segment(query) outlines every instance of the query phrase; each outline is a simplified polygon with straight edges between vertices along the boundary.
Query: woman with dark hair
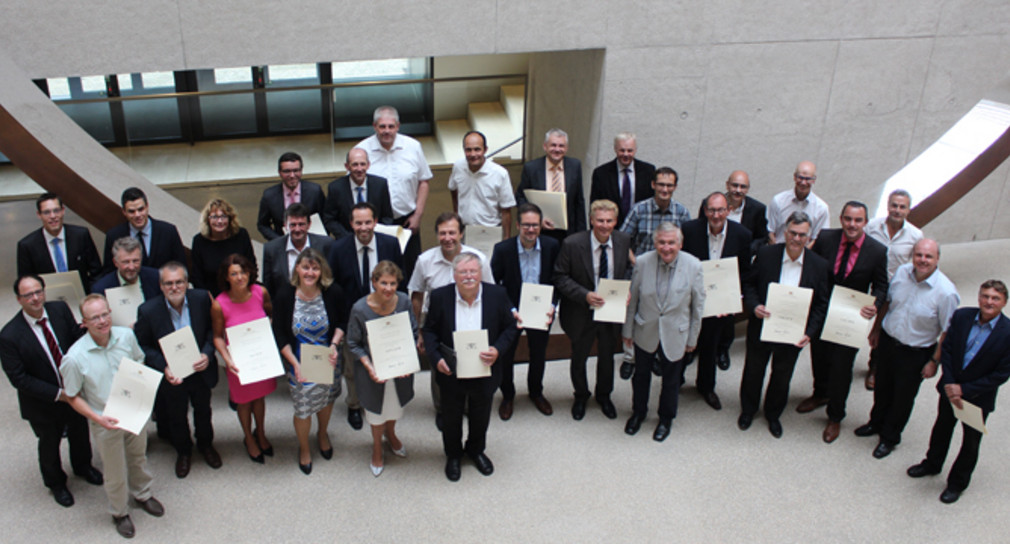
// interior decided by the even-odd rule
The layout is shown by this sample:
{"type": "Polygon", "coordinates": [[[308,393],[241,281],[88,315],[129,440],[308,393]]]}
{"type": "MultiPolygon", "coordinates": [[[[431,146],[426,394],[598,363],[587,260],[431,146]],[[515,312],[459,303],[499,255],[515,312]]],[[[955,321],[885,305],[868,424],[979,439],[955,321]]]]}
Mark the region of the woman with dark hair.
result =
{"type": "Polygon", "coordinates": [[[228,348],[226,328],[272,315],[272,307],[269,295],[260,285],[251,283],[255,272],[254,265],[250,260],[240,254],[231,254],[221,263],[218,276],[222,291],[216,298],[211,310],[215,346],[226,364],[230,398],[237,406],[238,417],[245,437],[245,443],[250,460],[264,464],[264,455],[273,456],[273,448],[265,436],[264,426],[265,408],[265,397],[276,389],[276,380],[272,378],[243,385],[239,381],[237,368],[228,348]],[[256,423],[255,432],[252,426],[253,417],[256,423]]]}
{"type": "Polygon", "coordinates": [[[247,229],[240,226],[236,211],[231,204],[219,197],[209,201],[204,207],[201,213],[201,224],[200,233],[194,235],[191,246],[192,266],[190,270],[190,279],[194,287],[210,290],[214,297],[220,294],[223,287],[217,280],[221,261],[229,255],[236,254],[244,256],[252,263],[253,271],[250,277],[255,281],[256,275],[256,258],[247,229]]]}
{"type": "Polygon", "coordinates": [[[338,364],[338,346],[343,339],[346,326],[346,309],[341,288],[333,282],[332,273],[325,258],[315,249],[307,248],[298,255],[291,273],[290,283],[281,287],[276,294],[273,330],[282,358],[288,368],[287,376],[294,406],[293,422],[299,444],[299,467],[306,476],[312,472],[312,459],[309,441],[313,413],[318,421],[317,442],[321,456],[328,460],[332,458],[333,448],[326,433],[334,402],[341,392],[341,370],[338,364]],[[330,364],[333,368],[331,385],[306,381],[301,372],[301,359],[302,345],[328,346],[330,364]]]}

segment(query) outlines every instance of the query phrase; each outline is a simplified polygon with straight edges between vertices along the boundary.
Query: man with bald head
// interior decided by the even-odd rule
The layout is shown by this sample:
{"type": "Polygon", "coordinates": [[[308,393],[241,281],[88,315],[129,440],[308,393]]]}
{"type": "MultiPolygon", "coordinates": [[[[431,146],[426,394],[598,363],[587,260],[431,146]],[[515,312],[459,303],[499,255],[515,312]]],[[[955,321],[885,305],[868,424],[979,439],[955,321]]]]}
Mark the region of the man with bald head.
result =
{"type": "Polygon", "coordinates": [[[764,204],[748,195],[750,187],[750,182],[748,172],[741,170],[734,170],[729,176],[726,182],[726,195],[728,210],[727,218],[742,225],[751,231],[753,240],[750,251],[755,251],[767,242],[767,210],[764,204]]]}
{"type": "Polygon", "coordinates": [[[614,139],[615,159],[599,166],[593,171],[591,189],[590,202],[602,199],[606,199],[618,204],[619,208],[617,226],[623,225],[625,219],[632,206],[636,203],[654,196],[651,184],[655,174],[655,165],[636,159],[637,143],[635,134],[628,132],[620,132],[614,139]]]}
{"type": "Polygon", "coordinates": [[[782,241],[787,219],[793,212],[802,211],[810,218],[811,225],[809,239],[806,247],[812,247],[821,229],[829,225],[829,208],[826,202],[812,192],[812,187],[817,178],[815,164],[810,161],[802,161],[797,166],[793,176],[794,188],[777,194],[768,205],[767,214],[768,242],[772,244],[782,241]]]}
{"type": "Polygon", "coordinates": [[[383,224],[392,224],[393,214],[387,180],[381,176],[368,174],[370,164],[367,151],[360,148],[353,148],[347,152],[344,166],[347,174],[331,182],[328,186],[328,192],[322,215],[322,219],[328,233],[338,240],[354,231],[351,225],[352,208],[358,203],[367,202],[373,205],[377,213],[376,222],[383,224]]]}

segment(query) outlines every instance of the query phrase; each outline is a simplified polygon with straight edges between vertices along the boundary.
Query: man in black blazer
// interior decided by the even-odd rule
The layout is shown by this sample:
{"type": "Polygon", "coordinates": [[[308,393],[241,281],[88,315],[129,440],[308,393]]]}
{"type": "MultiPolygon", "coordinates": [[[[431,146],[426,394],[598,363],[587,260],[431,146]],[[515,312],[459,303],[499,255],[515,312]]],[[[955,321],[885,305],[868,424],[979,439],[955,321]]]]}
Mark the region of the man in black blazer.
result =
{"type": "Polygon", "coordinates": [[[286,152],[278,159],[278,171],[282,182],[264,190],[259,206],[257,228],[268,242],[283,235],[284,219],[284,211],[291,204],[297,202],[304,204],[310,210],[310,215],[323,212],[325,199],[322,189],[318,184],[302,180],[303,162],[298,153],[286,152]]]}
{"type": "MultiPolygon", "coordinates": [[[[875,303],[862,308],[861,315],[867,319],[875,318],[878,308],[885,304],[888,286],[887,265],[887,247],[863,233],[867,220],[867,208],[862,202],[851,201],[844,204],[840,218],[842,229],[823,229],[811,249],[827,261],[829,266],[829,284],[842,286],[863,293],[870,292],[875,298],[875,303]]],[[[851,384],[853,365],[859,349],[816,339],[811,343],[811,358],[814,387],[812,396],[802,401],[797,407],[797,412],[806,413],[826,404],[829,421],[822,434],[823,441],[831,444],[839,435],[840,423],[845,416],[845,407],[851,384]]]]}
{"type": "Polygon", "coordinates": [[[600,278],[630,279],[631,271],[629,256],[631,240],[628,235],[615,229],[618,211],[617,205],[607,199],[591,203],[590,217],[592,230],[575,233],[563,241],[554,271],[554,283],[561,296],[560,306],[562,327],[571,340],[571,363],[570,371],[575,393],[572,415],[575,420],[581,420],[585,414],[586,402],[590,396],[586,371],[586,361],[593,343],[597,341],[597,359],[595,397],[606,417],[614,420],[617,416],[616,409],[610,399],[614,382],[614,353],[621,350],[620,335],[621,324],[597,322],[593,321],[593,309],[603,306],[604,300],[596,291],[600,278]],[[601,271],[601,264],[606,266],[606,271],[601,271]]]}
{"type": "Polygon", "coordinates": [[[75,473],[93,485],[102,485],[102,475],[92,465],[92,452],[86,419],[71,408],[67,403],[58,369],[62,356],[83,333],[65,302],[46,302],[43,280],[35,275],[20,276],[14,284],[14,291],[22,309],[0,331],[0,361],[11,384],[17,389],[21,416],[28,421],[38,439],[38,457],[44,485],[51,490],[57,503],[65,507],[73,505],[75,501],[66,486],[67,476],[63,470],[60,453],[60,441],[65,430],[68,438],[71,462],[75,473]],[[53,346],[49,346],[49,338],[53,338],[53,346]]]}
{"type": "MultiPolygon", "coordinates": [[[[982,409],[983,422],[994,409],[998,389],[1010,376],[1010,320],[1001,313],[1007,302],[1008,291],[1005,284],[998,280],[988,280],[981,285],[978,299],[980,308],[963,308],[956,310],[941,348],[942,375],[936,386],[939,395],[937,417],[932,430],[926,458],[906,471],[909,476],[915,478],[941,473],[957,420],[951,405],[964,409],[964,402],[969,402],[982,409]]],[[[942,503],[954,503],[968,486],[977,461],[982,433],[963,423],[962,445],[948,476],[946,488],[940,496],[942,503]]]]}
{"type": "Polygon", "coordinates": [[[558,229],[553,222],[548,220],[543,223],[544,233],[560,241],[569,234],[584,231],[586,227],[584,194],[583,190],[581,164],[579,160],[566,157],[568,146],[568,136],[564,131],[555,128],[548,131],[543,146],[546,156],[529,161],[524,164],[519,185],[516,192],[516,201],[518,206],[528,201],[525,195],[525,190],[530,189],[566,193],[567,211],[567,230],[558,229]]]}
{"type": "Polygon", "coordinates": [[[460,461],[464,453],[470,457],[479,471],[486,477],[493,472],[493,463],[484,453],[493,396],[501,378],[501,365],[495,364],[499,357],[515,340],[517,333],[516,324],[505,289],[496,285],[482,282],[482,263],[480,257],[472,253],[465,252],[456,256],[453,262],[454,283],[431,291],[428,314],[423,329],[425,348],[431,361],[437,361],[434,369],[441,392],[444,423],[442,431],[444,451],[447,457],[445,472],[450,482],[460,479],[460,461]],[[484,365],[490,366],[490,376],[478,378],[458,378],[456,354],[453,332],[484,329],[487,333],[488,348],[478,354],[484,365]],[[464,410],[468,412],[469,432],[465,448],[462,442],[462,422],[464,410]]]}
{"type": "Polygon", "coordinates": [[[132,187],[123,191],[121,198],[122,212],[128,221],[107,231],[104,252],[104,272],[110,272],[114,269],[112,247],[115,241],[126,236],[137,238],[142,244],[142,265],[156,269],[169,261],[186,262],[187,256],[177,229],[174,225],[149,217],[149,208],[147,196],[140,188],[132,187]]]}
{"type": "MultiPolygon", "coordinates": [[[[751,235],[748,229],[735,222],[727,220],[728,208],[726,197],[719,191],[708,196],[703,203],[703,216],[682,225],[683,239],[683,250],[703,261],[736,257],[741,287],[749,272],[751,261],[750,243],[751,235]],[[722,249],[716,256],[711,253],[712,248],[722,249]]],[[[733,315],[704,317],[698,341],[698,363],[696,386],[706,402],[715,410],[721,410],[721,402],[715,391],[717,360],[722,339],[728,333],[732,338],[735,319],[733,315]]]]}
{"type": "Polygon", "coordinates": [[[140,241],[130,236],[124,236],[111,244],[113,270],[100,278],[93,284],[90,292],[104,295],[107,289],[133,284],[139,281],[145,301],[160,295],[158,273],[157,269],[141,265],[142,259],[142,249],[140,241]]]}
{"type": "Polygon", "coordinates": [[[745,310],[751,314],[747,332],[747,351],[741,385],[741,414],[737,420],[740,430],[748,430],[759,407],[764,376],[770,357],[772,361],[771,375],[765,395],[764,412],[771,434],[776,438],[781,438],[783,430],[779,419],[788,401],[789,385],[798,355],[802,348],[819,335],[826,313],[829,293],[828,278],[828,264],[823,258],[805,247],[811,228],[810,218],[804,212],[795,212],[787,218],[784,228],[785,243],[762,247],[758,252],[743,288],[745,310]],[[771,315],[765,306],[770,282],[813,289],[804,335],[796,344],[765,342],[760,339],[764,320],[771,315]]]}
{"type": "Polygon", "coordinates": [[[185,478],[190,470],[193,445],[188,418],[189,405],[192,405],[197,449],[201,452],[208,465],[215,469],[223,465],[220,456],[213,446],[213,431],[211,413],[211,389],[217,384],[219,375],[216,361],[210,310],[212,303],[210,293],[201,289],[187,289],[189,279],[186,268],[180,263],[168,263],[160,269],[160,289],[162,294],[147,300],[138,310],[138,318],[134,329],[139,344],[145,355],[145,364],[165,374],[157,392],[164,402],[170,440],[177,453],[175,472],[178,478],[185,478]],[[159,339],[189,325],[200,351],[200,358],[192,363],[193,373],[183,378],[175,375],[167,364],[159,339]]]}
{"type": "Polygon", "coordinates": [[[288,234],[267,242],[263,248],[263,260],[262,283],[273,298],[281,286],[287,284],[290,278],[290,273],[295,259],[300,252],[309,247],[316,249],[323,255],[327,254],[332,243],[332,239],[327,236],[313,234],[309,232],[311,221],[309,209],[303,204],[295,202],[285,210],[285,222],[288,234]]]}
{"type": "Polygon", "coordinates": [[[327,232],[337,240],[351,233],[351,210],[356,203],[367,202],[372,204],[377,211],[377,222],[388,225],[393,223],[393,213],[386,179],[379,176],[366,174],[370,164],[367,152],[360,148],[352,148],[347,154],[345,163],[346,175],[331,182],[328,187],[328,192],[322,216],[327,232]]]}
{"type": "MultiPolygon", "coordinates": [[[[560,246],[553,238],[540,236],[543,212],[533,203],[525,203],[517,209],[519,235],[500,242],[494,246],[491,259],[491,267],[496,285],[504,286],[514,309],[518,309],[523,283],[551,285],[554,267],[560,246]]],[[[527,381],[529,396],[538,410],[545,415],[551,415],[554,410],[543,394],[543,377],[545,372],[546,352],[550,332],[526,328],[529,357],[527,381]]],[[[499,364],[502,368],[502,379],[501,388],[503,399],[499,409],[499,415],[502,420],[509,420],[513,414],[515,393],[514,376],[514,357],[519,338],[522,333],[521,329],[516,336],[516,340],[502,356],[499,364]]],[[[552,307],[548,323],[553,323],[554,311],[552,307]]],[[[552,303],[556,303],[559,295],[555,289],[552,303]]]]}
{"type": "Polygon", "coordinates": [[[636,135],[624,131],[614,138],[614,149],[616,158],[595,168],[592,174],[590,201],[606,199],[619,204],[618,226],[622,225],[632,205],[636,203],[653,197],[652,181],[654,180],[656,167],[652,164],[635,158],[637,151],[636,135]]]}
{"type": "Polygon", "coordinates": [[[74,270],[79,272],[83,289],[87,292],[92,284],[101,273],[102,265],[89,230],[84,227],[64,224],[65,208],[59,196],[53,193],[45,193],[36,199],[37,214],[42,222],[42,227],[21,239],[17,245],[17,272],[19,276],[36,275],[74,270]],[[58,245],[60,253],[58,257],[55,252],[58,245]]]}

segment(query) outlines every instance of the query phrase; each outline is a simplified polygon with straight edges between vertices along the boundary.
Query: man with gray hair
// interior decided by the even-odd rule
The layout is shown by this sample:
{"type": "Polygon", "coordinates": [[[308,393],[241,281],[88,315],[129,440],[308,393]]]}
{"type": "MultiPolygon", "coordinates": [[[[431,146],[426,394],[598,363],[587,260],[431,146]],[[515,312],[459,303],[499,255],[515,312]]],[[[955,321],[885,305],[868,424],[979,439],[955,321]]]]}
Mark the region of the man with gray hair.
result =
{"type": "Polygon", "coordinates": [[[636,159],[637,147],[637,139],[635,134],[628,132],[620,132],[614,139],[615,159],[599,166],[592,173],[590,202],[605,198],[619,204],[618,225],[622,225],[629,211],[635,203],[651,198],[653,194],[652,181],[655,175],[655,165],[636,159]]]}
{"type": "Polygon", "coordinates": [[[543,222],[543,233],[561,241],[569,234],[586,230],[585,203],[580,160],[565,156],[568,150],[568,135],[562,129],[552,128],[546,133],[543,148],[546,156],[529,161],[524,164],[520,182],[516,192],[516,201],[518,206],[527,202],[525,190],[537,190],[565,194],[567,206],[567,229],[562,229],[550,219],[545,218],[543,222]]]}
{"type": "Polygon", "coordinates": [[[92,285],[91,292],[104,295],[106,290],[115,287],[130,285],[140,282],[140,288],[146,300],[160,295],[159,287],[158,270],[150,267],[142,266],[142,249],[140,241],[133,237],[125,236],[114,241],[111,247],[112,259],[115,269],[101,277],[92,285]]]}

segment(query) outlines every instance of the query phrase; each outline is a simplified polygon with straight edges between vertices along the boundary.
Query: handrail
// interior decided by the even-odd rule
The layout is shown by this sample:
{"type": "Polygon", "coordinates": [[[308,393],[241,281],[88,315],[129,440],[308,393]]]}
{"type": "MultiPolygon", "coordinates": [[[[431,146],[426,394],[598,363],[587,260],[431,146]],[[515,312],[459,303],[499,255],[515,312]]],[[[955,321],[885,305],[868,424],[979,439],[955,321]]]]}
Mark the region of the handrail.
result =
{"type": "Polygon", "coordinates": [[[510,142],[493,151],[489,153],[485,154],[485,158],[490,158],[517,143],[524,140],[524,136],[521,135],[510,142]]]}

